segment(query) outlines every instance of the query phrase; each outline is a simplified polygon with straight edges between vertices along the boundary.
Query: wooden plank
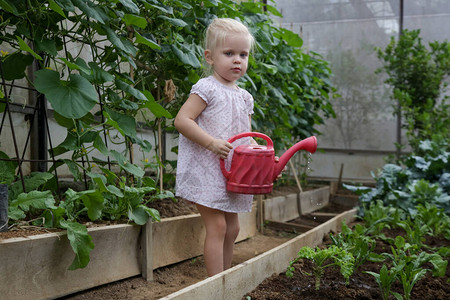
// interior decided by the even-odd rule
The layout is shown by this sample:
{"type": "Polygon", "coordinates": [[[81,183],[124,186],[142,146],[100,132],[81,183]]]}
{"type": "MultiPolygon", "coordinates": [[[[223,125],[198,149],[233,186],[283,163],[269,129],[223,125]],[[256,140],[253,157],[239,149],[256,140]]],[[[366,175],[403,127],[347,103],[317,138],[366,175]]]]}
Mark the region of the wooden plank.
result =
{"type": "Polygon", "coordinates": [[[319,212],[313,212],[315,213],[310,213],[310,216],[314,217],[315,219],[316,220],[320,222],[325,222],[339,214],[335,213],[331,213],[319,212]]]}
{"type": "Polygon", "coordinates": [[[266,220],[266,226],[268,227],[290,231],[300,233],[306,232],[314,228],[310,226],[297,224],[291,223],[282,222],[270,220],[266,220]]]}

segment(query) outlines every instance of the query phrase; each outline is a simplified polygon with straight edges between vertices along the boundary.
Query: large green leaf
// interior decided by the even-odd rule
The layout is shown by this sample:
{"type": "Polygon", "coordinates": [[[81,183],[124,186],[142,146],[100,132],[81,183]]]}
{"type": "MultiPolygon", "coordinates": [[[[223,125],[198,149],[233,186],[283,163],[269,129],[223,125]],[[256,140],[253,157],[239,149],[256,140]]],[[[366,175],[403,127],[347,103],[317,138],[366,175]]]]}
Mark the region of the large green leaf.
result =
{"type": "Polygon", "coordinates": [[[15,206],[9,206],[8,209],[8,218],[9,218],[13,220],[20,220],[26,218],[26,216],[24,212],[19,208],[15,206]]]}
{"type": "Polygon", "coordinates": [[[98,5],[93,2],[84,0],[71,0],[73,4],[81,10],[84,14],[90,18],[94,19],[100,23],[105,25],[105,22],[109,20],[108,16],[107,16],[103,10],[102,6],[98,5]]]}
{"type": "Polygon", "coordinates": [[[137,14],[141,13],[137,5],[131,0],[119,0],[126,9],[132,13],[137,14]]]}
{"type": "Polygon", "coordinates": [[[114,76],[112,75],[103,68],[99,66],[95,63],[93,62],[89,62],[88,64],[92,71],[92,75],[87,77],[89,81],[95,84],[102,84],[107,82],[111,82],[114,80],[114,76]]]}
{"type": "Polygon", "coordinates": [[[121,90],[135,97],[140,100],[147,100],[146,96],[140,91],[129,84],[125,82],[118,79],[116,79],[115,82],[116,86],[121,90]]]}
{"type": "Polygon", "coordinates": [[[139,206],[133,209],[130,209],[128,213],[128,218],[133,221],[138,225],[145,225],[147,222],[150,216],[144,206],[140,205],[139,206]]]}
{"type": "Polygon", "coordinates": [[[82,174],[80,171],[79,167],[76,162],[73,161],[68,159],[63,159],[62,161],[66,164],[69,170],[72,174],[74,178],[74,180],[82,180],[82,174]]]}
{"type": "Polygon", "coordinates": [[[36,51],[40,53],[43,52],[44,52],[48,54],[53,57],[57,55],[57,39],[55,38],[54,40],[43,37],[40,39],[35,41],[35,43],[36,51]]]}
{"type": "MultiPolygon", "coordinates": [[[[32,172],[30,175],[24,178],[25,187],[26,191],[33,191],[38,189],[46,184],[53,179],[54,179],[54,175],[50,173],[44,172],[32,172]]],[[[18,195],[24,192],[22,184],[20,181],[15,181],[17,182],[12,183],[9,189],[9,199],[12,200],[17,199],[18,195]]]]}
{"type": "Polygon", "coordinates": [[[74,62],[72,62],[67,59],[62,57],[63,58],[59,58],[60,60],[64,62],[66,66],[70,68],[72,70],[78,70],[85,74],[90,74],[91,72],[91,71],[85,61],[81,58],[76,58],[78,59],[74,62]]]}
{"type": "Polygon", "coordinates": [[[197,57],[193,54],[191,50],[188,49],[184,46],[179,44],[178,46],[173,44],[174,45],[171,45],[172,50],[175,54],[183,63],[191,66],[195,68],[200,68],[201,66],[200,62],[197,57]]]}
{"type": "Polygon", "coordinates": [[[122,39],[109,27],[105,26],[101,27],[105,30],[108,40],[115,46],[126,53],[131,54],[129,55],[135,56],[136,54],[136,50],[134,46],[128,41],[124,39],[122,39]]]}
{"type": "Polygon", "coordinates": [[[143,44],[150,47],[152,49],[156,49],[160,50],[161,48],[157,43],[140,35],[138,32],[135,32],[136,40],[137,43],[143,44]]]}
{"type": "Polygon", "coordinates": [[[109,151],[101,136],[99,135],[98,134],[93,143],[93,146],[98,150],[105,156],[107,156],[109,155],[109,151]]]}
{"type": "Polygon", "coordinates": [[[68,11],[74,12],[75,8],[71,0],[54,0],[59,6],[68,11]]]}
{"type": "Polygon", "coordinates": [[[6,56],[2,63],[4,78],[7,80],[21,79],[21,78],[25,77],[25,71],[27,66],[31,65],[34,59],[31,55],[26,55],[20,52],[17,52],[10,55],[6,56]]]}
{"type": "Polygon", "coordinates": [[[144,176],[145,172],[139,167],[129,162],[123,155],[118,152],[114,150],[110,150],[111,154],[117,161],[120,167],[132,174],[140,178],[144,176]]]}
{"type": "Polygon", "coordinates": [[[89,218],[93,221],[98,219],[100,218],[102,213],[102,209],[104,208],[104,199],[100,191],[96,190],[87,190],[89,191],[85,191],[79,192],[79,193],[84,204],[88,210],[88,214],[89,218]]]}
{"type": "Polygon", "coordinates": [[[18,42],[20,49],[29,53],[35,57],[36,59],[41,60],[43,58],[30,48],[30,47],[21,37],[17,36],[16,37],[16,38],[18,42]]]}
{"type": "Polygon", "coordinates": [[[49,7],[53,10],[59,14],[64,18],[67,18],[64,12],[60,6],[54,1],[53,0],[49,0],[49,7]]]}
{"type": "Polygon", "coordinates": [[[54,204],[55,204],[55,200],[51,192],[52,191],[46,191],[42,192],[38,191],[32,191],[28,193],[22,193],[18,195],[17,199],[11,201],[10,205],[13,207],[17,207],[21,208],[25,212],[29,211],[30,207],[38,209],[45,209],[56,208],[54,204]]]}
{"type": "Polygon", "coordinates": [[[295,47],[301,47],[303,43],[303,41],[298,34],[295,33],[289,30],[282,28],[280,28],[281,34],[282,32],[282,37],[290,46],[295,47]]]}
{"type": "Polygon", "coordinates": [[[15,15],[17,15],[19,14],[17,9],[15,5],[9,0],[0,0],[0,7],[5,10],[15,15]]]}
{"type": "Polygon", "coordinates": [[[172,115],[158,103],[156,101],[152,95],[150,91],[143,91],[143,94],[146,95],[146,96],[148,100],[144,106],[145,107],[149,109],[157,118],[165,117],[171,119],[172,115]]]}
{"type": "Polygon", "coordinates": [[[136,121],[132,116],[115,111],[112,110],[106,107],[105,106],[105,111],[107,114],[115,123],[108,123],[110,124],[120,131],[125,135],[132,137],[136,136],[136,121]]]}
{"type": "Polygon", "coordinates": [[[184,27],[188,25],[186,22],[181,19],[173,18],[168,17],[163,15],[159,15],[158,17],[164,19],[168,21],[174,25],[177,26],[184,27]]]}
{"type": "Polygon", "coordinates": [[[35,86],[37,90],[45,95],[52,106],[58,113],[67,118],[80,118],[87,114],[94,106],[97,102],[97,94],[95,88],[82,76],[75,74],[69,74],[69,81],[61,80],[58,72],[46,69],[44,70],[40,70],[35,73],[35,86]]]}
{"type": "Polygon", "coordinates": [[[126,14],[122,17],[125,22],[127,26],[134,25],[139,27],[143,29],[147,26],[147,21],[145,18],[138,16],[130,14],[126,14]]]}
{"type": "Polygon", "coordinates": [[[75,257],[72,263],[68,269],[73,270],[86,267],[90,260],[90,253],[94,248],[94,243],[92,242],[92,238],[88,233],[87,229],[84,225],[74,222],[66,221],[61,219],[60,226],[67,230],[67,236],[72,248],[75,253],[75,257]]]}

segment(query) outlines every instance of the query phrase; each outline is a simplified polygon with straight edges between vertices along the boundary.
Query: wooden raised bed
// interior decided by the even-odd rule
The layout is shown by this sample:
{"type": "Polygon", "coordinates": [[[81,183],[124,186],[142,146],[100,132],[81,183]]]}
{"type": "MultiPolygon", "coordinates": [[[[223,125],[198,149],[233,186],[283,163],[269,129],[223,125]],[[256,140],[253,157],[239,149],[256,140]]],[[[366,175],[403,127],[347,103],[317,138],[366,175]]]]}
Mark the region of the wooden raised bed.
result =
{"type": "MultiPolygon", "coordinates": [[[[65,233],[51,233],[32,236],[0,240],[0,291],[1,299],[13,300],[40,299],[52,299],[137,275],[141,275],[148,280],[152,280],[152,271],[157,268],[185,260],[202,254],[203,250],[204,229],[200,214],[169,218],[156,223],[149,223],[145,226],[127,225],[114,225],[87,229],[95,245],[90,262],[86,268],[73,271],[66,270],[73,260],[74,254],[65,233]]],[[[256,208],[250,213],[240,214],[241,231],[237,241],[241,241],[256,234],[256,208]]]]}
{"type": "Polygon", "coordinates": [[[354,221],[357,209],[353,209],[342,213],[313,229],[296,237],[285,243],[256,257],[223,272],[181,290],[161,299],[162,300],[170,300],[212,299],[211,295],[214,295],[213,299],[240,300],[247,293],[254,289],[266,278],[273,274],[277,274],[286,270],[290,260],[294,258],[301,247],[306,246],[312,247],[318,245],[322,242],[324,235],[331,231],[338,232],[343,221],[347,223],[354,221]]]}

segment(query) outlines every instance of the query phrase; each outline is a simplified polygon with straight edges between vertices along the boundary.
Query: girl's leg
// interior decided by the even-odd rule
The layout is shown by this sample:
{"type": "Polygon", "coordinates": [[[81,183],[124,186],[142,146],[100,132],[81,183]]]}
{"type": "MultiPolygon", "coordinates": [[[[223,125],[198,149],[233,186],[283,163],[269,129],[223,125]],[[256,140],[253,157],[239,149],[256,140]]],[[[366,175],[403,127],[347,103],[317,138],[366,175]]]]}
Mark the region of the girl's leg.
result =
{"type": "Polygon", "coordinates": [[[240,230],[239,218],[237,213],[231,213],[225,212],[226,227],[226,231],[224,243],[223,248],[223,265],[225,270],[231,267],[234,247],[234,244],[240,230]]]}
{"type": "Polygon", "coordinates": [[[226,234],[227,222],[226,224],[225,212],[203,206],[197,204],[197,208],[200,213],[206,228],[206,234],[204,246],[204,256],[206,268],[208,276],[212,276],[223,271],[224,269],[224,242],[226,234]]]}

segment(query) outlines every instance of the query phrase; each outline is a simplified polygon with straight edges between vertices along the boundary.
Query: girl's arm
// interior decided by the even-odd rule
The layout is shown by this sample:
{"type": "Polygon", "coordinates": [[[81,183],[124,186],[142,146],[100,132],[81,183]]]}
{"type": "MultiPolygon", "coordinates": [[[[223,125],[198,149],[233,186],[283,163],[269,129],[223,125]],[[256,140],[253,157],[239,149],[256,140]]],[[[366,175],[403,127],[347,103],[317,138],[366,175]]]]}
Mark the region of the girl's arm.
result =
{"type": "Polygon", "coordinates": [[[206,107],[206,103],[196,94],[191,94],[179,111],[174,121],[174,125],[180,133],[190,140],[211,151],[222,158],[226,158],[233,147],[231,144],[226,141],[220,139],[216,139],[210,135],[201,128],[198,125],[195,121],[197,118],[203,111],[206,107]]]}
{"type": "MultiPolygon", "coordinates": [[[[252,132],[251,123],[252,125],[251,120],[252,122],[251,115],[251,114],[249,114],[249,132],[252,132]]],[[[251,136],[250,140],[250,144],[253,145],[258,145],[258,144],[251,136]]]]}
{"type": "MultiPolygon", "coordinates": [[[[251,114],[249,114],[249,132],[252,132],[251,123],[251,114]]],[[[250,144],[257,145],[257,143],[251,136],[250,139],[250,144]]]]}

